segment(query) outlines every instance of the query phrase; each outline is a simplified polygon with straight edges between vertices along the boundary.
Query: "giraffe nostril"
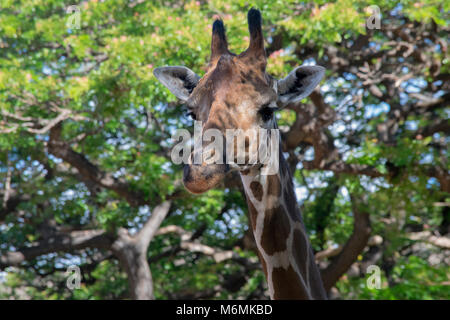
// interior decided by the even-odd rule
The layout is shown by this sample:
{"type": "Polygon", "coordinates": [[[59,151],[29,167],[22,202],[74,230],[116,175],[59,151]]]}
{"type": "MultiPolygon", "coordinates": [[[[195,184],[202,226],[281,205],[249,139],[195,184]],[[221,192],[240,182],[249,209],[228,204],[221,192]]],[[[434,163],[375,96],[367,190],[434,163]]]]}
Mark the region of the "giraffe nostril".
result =
{"type": "Polygon", "coordinates": [[[191,172],[190,167],[190,165],[186,165],[188,164],[184,165],[183,172],[183,180],[186,184],[186,182],[191,182],[192,180],[191,172]]]}

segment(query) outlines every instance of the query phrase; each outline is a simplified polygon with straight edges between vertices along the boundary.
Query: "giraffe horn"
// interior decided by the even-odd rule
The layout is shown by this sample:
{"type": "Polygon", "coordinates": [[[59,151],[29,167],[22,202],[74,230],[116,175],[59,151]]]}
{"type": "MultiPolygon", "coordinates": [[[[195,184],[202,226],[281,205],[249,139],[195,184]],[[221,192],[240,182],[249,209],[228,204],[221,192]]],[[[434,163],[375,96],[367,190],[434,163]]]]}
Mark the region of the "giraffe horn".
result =
{"type": "Polygon", "coordinates": [[[250,58],[251,62],[259,64],[262,69],[265,69],[266,63],[266,57],[264,45],[264,39],[262,31],[262,20],[260,11],[256,9],[252,8],[248,12],[247,16],[250,36],[250,43],[248,49],[240,55],[243,58],[250,58]]]}
{"type": "Polygon", "coordinates": [[[228,53],[228,45],[225,33],[225,28],[223,23],[222,20],[218,19],[214,21],[212,30],[211,53],[211,60],[213,60],[219,57],[223,54],[228,53]]]}
{"type": "Polygon", "coordinates": [[[260,11],[253,8],[249,10],[247,17],[250,35],[250,44],[248,50],[253,52],[256,54],[265,54],[264,49],[264,40],[262,32],[262,20],[260,11]]]}

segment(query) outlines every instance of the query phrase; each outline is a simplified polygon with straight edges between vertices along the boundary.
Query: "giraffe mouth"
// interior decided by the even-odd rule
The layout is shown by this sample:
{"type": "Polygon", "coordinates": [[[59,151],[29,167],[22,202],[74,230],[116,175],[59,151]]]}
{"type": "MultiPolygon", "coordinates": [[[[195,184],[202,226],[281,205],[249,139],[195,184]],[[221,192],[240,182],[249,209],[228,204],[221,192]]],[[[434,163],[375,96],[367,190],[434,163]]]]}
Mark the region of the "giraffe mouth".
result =
{"type": "Polygon", "coordinates": [[[239,172],[246,171],[253,169],[261,169],[264,165],[263,163],[247,164],[249,163],[244,164],[240,164],[232,163],[230,165],[229,163],[230,169],[230,171],[235,171],[239,172]]]}
{"type": "Polygon", "coordinates": [[[225,176],[230,170],[230,166],[226,164],[213,164],[205,165],[185,164],[183,172],[183,182],[186,189],[192,193],[197,194],[203,193],[213,188],[219,184],[223,180],[225,176]]]}

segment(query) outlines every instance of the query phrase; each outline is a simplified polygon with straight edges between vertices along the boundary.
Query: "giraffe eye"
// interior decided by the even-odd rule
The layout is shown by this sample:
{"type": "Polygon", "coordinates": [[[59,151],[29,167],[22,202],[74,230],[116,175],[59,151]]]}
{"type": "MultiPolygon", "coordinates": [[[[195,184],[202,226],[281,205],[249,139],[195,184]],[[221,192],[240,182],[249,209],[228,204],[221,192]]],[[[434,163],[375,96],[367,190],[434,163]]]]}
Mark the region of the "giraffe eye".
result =
{"type": "Polygon", "coordinates": [[[196,115],[191,111],[190,111],[186,114],[194,120],[196,120],[196,115]]]}
{"type": "Polygon", "coordinates": [[[276,112],[276,108],[272,108],[267,104],[268,105],[263,105],[259,111],[259,112],[261,116],[263,121],[266,122],[270,120],[271,119],[274,112],[275,110],[276,112]]]}

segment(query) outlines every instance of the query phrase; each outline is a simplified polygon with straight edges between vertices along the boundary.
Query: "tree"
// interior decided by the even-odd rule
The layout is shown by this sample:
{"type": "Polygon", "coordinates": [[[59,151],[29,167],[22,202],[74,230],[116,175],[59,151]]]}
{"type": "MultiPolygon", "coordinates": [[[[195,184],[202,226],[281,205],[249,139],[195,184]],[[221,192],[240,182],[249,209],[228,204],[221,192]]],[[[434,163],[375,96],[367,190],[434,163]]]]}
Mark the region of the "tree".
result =
{"type": "MultiPolygon", "coordinates": [[[[79,1],[68,11],[69,3],[58,0],[33,2],[8,0],[2,2],[0,16],[0,269],[5,272],[0,280],[0,297],[45,298],[266,298],[263,276],[255,254],[239,178],[232,174],[221,188],[196,197],[185,191],[181,182],[182,167],[171,162],[172,135],[177,128],[193,128],[184,108],[151,74],[154,67],[166,65],[186,65],[201,75],[209,55],[212,16],[220,14],[226,25],[232,51],[240,52],[247,47],[245,15],[250,6],[242,1],[79,1]],[[65,271],[70,264],[81,267],[82,289],[72,291],[67,288],[65,271]]],[[[289,163],[293,170],[305,219],[327,289],[341,298],[450,298],[444,271],[449,262],[449,210],[448,135],[449,75],[447,3],[433,0],[401,2],[341,0],[330,2],[256,1],[253,5],[262,10],[269,71],[280,79],[294,65],[314,62],[327,68],[326,78],[319,89],[300,104],[292,105],[277,114],[289,163]],[[382,267],[383,291],[361,289],[368,264],[382,267]],[[369,29],[365,22],[375,12],[368,9],[373,3],[381,8],[381,29],[369,29]],[[422,282],[413,282],[414,274],[421,274],[422,282]]]]}

